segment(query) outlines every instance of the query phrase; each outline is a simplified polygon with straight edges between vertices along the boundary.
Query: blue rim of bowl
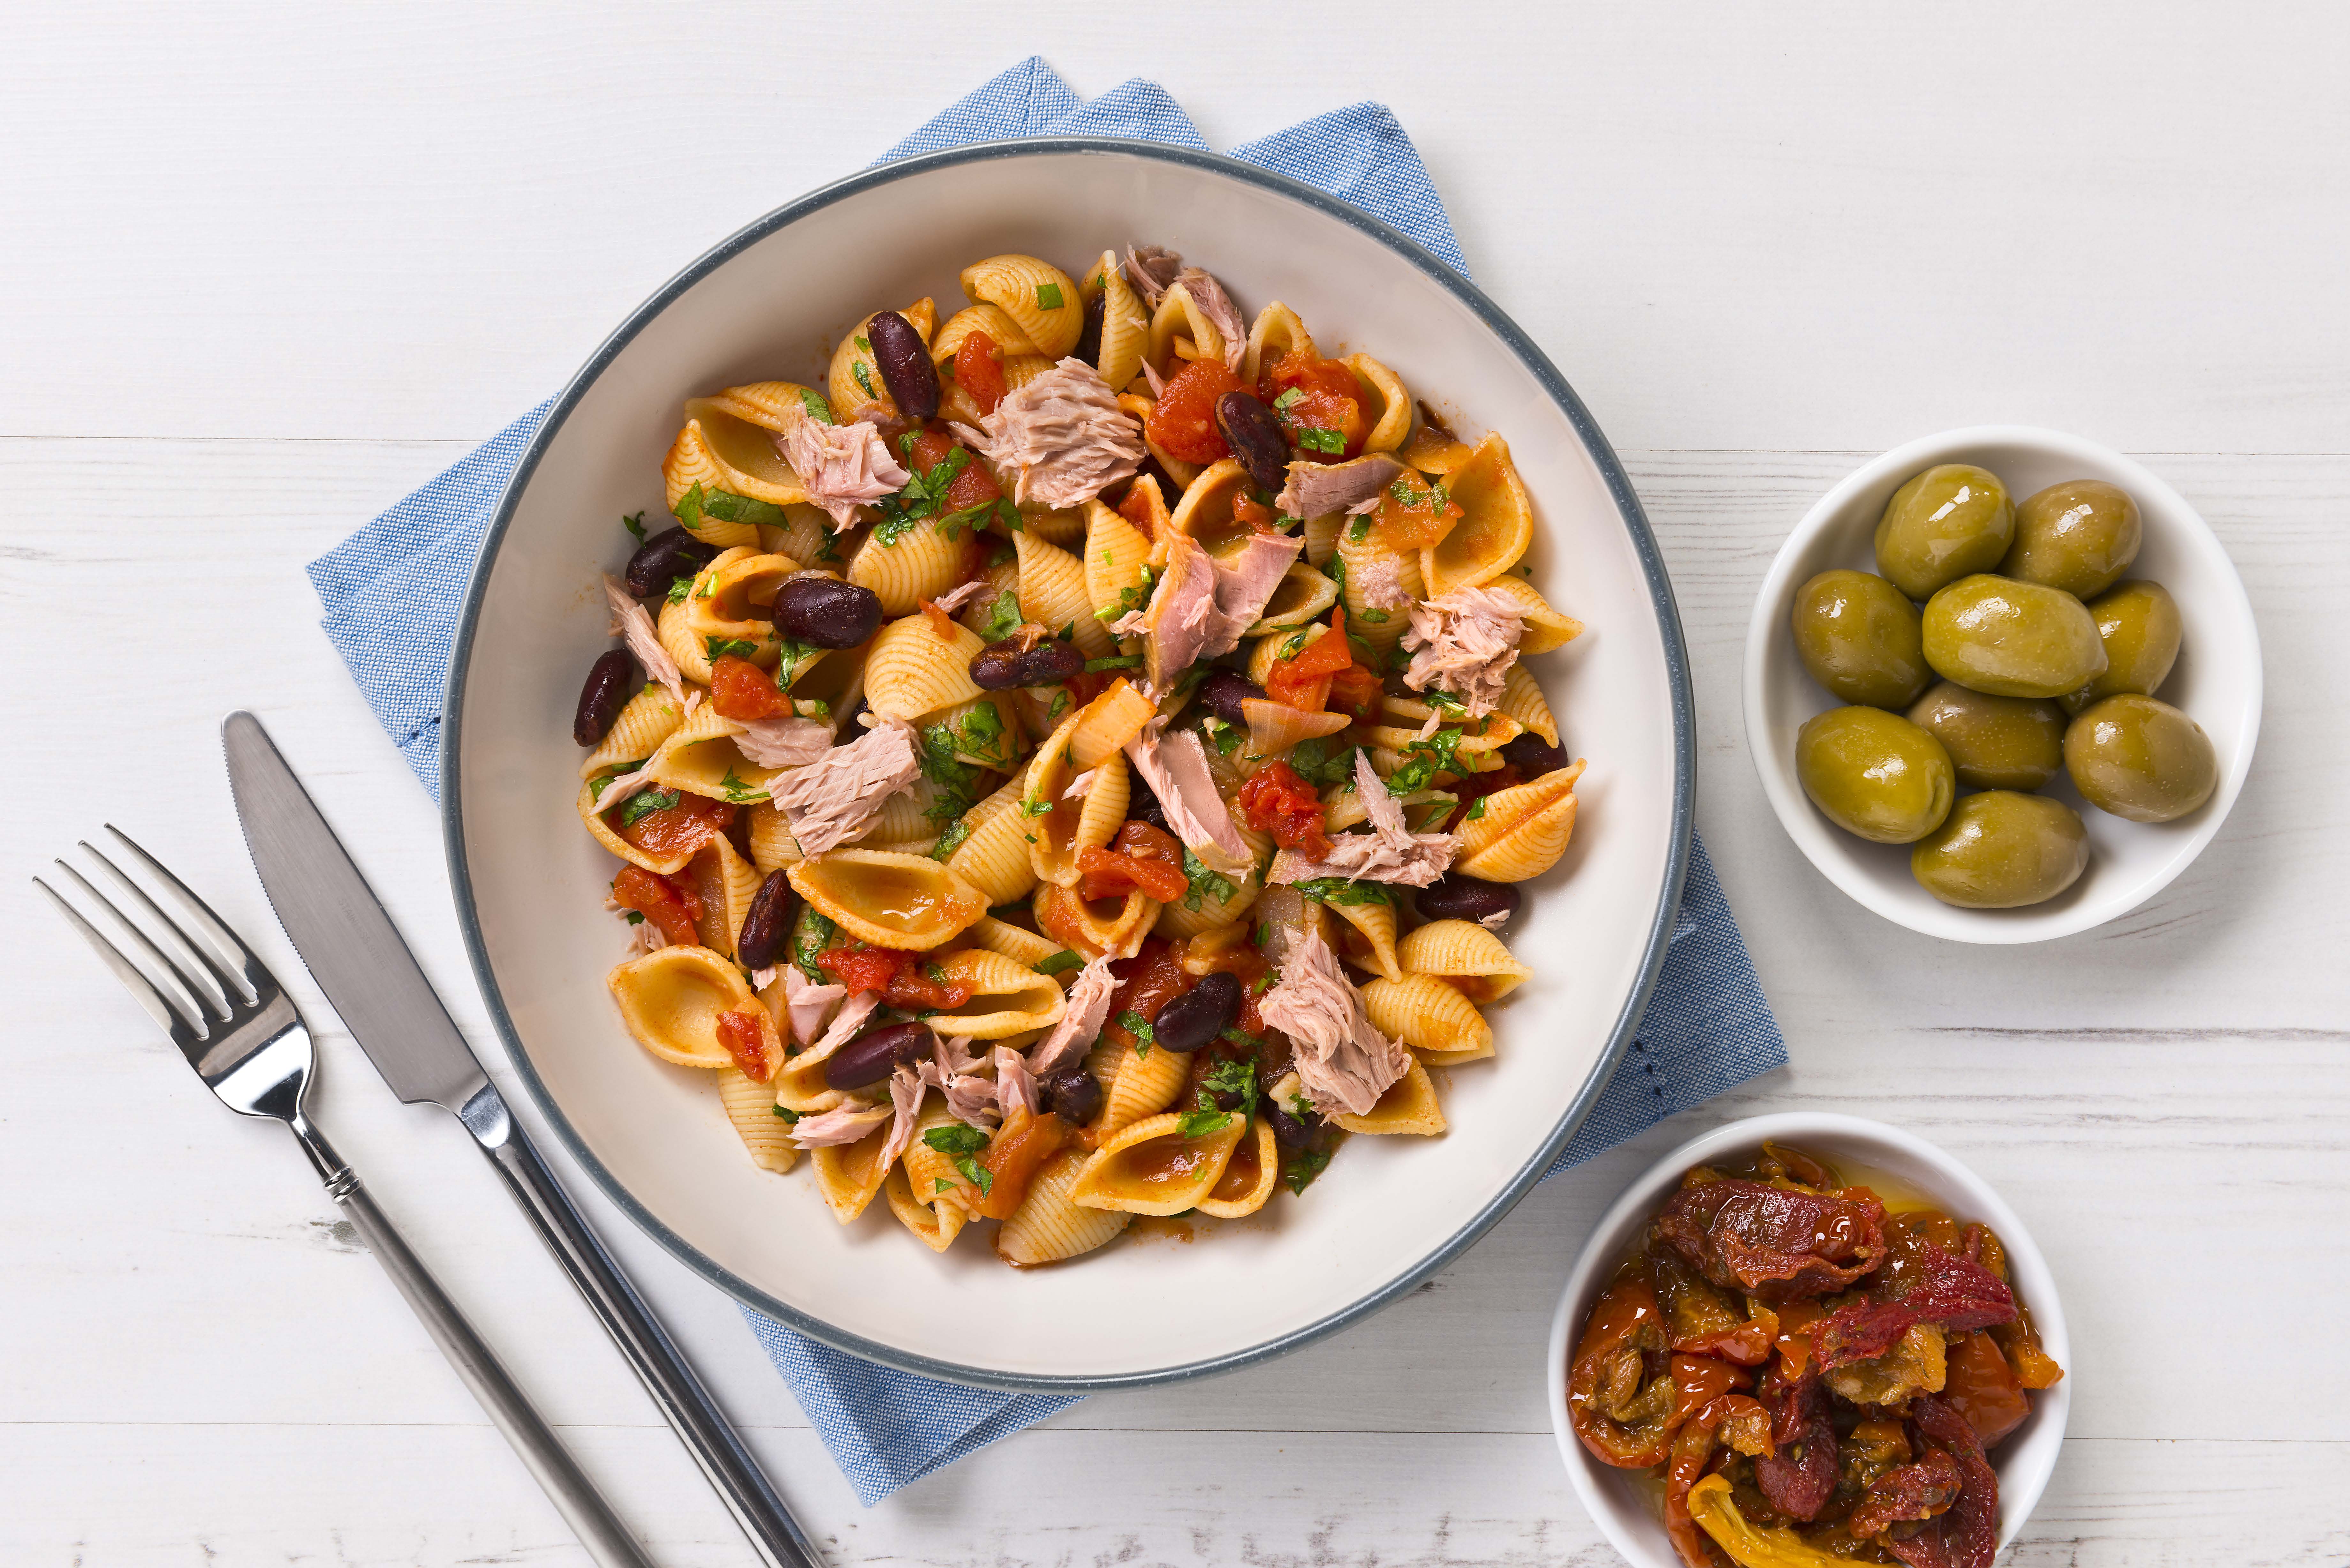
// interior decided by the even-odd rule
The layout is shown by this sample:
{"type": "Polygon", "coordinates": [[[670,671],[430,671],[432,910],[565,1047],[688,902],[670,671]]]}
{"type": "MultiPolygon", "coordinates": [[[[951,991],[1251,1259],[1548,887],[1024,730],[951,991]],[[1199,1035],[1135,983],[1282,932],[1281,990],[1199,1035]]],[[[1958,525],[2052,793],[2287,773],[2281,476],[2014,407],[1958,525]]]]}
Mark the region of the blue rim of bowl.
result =
{"type": "Polygon", "coordinates": [[[921,1376],[1004,1391],[1076,1395],[1151,1386],[1236,1370],[1295,1350],[1366,1318],[1405,1294],[1465,1251],[1536,1184],[1585,1121],[1633,1037],[1658,979],[1674,925],[1690,852],[1694,789],[1693,701],[1684,639],[1669,576],[1643,509],[1614,451],[1563,375],[1524,331],[1460,273],[1400,231],[1315,187],[1233,159],[1151,141],[1087,137],[985,142],[915,157],[865,171],[817,189],[743,227],[665,283],[598,347],[553,404],[507,485],[487,530],[457,624],[443,704],[441,788],[444,850],[465,950],[493,1023],[526,1091],[565,1146],[614,1204],[681,1262],[736,1300],[834,1348],[921,1376]],[[463,702],[469,660],[488,580],[518,504],[549,443],[585,393],[643,328],[713,270],[789,224],[847,197],[920,174],[977,161],[1066,154],[1130,156],[1200,170],[1287,197],[1370,236],[1451,292],[1513,352],[1565,415],[1604,480],[1640,560],[1656,613],[1671,695],[1674,749],[1673,805],[1666,871],[1635,984],[1591,1073],[1545,1141],[1497,1195],[1440,1245],[1384,1285],[1318,1321],[1236,1351],[1168,1367],[1097,1376],[1028,1376],[962,1366],[876,1343],[788,1305],[723,1269],[644,1208],[588,1148],[538,1076],[507,1009],[487,955],[467,867],[461,772],[463,702]]]}

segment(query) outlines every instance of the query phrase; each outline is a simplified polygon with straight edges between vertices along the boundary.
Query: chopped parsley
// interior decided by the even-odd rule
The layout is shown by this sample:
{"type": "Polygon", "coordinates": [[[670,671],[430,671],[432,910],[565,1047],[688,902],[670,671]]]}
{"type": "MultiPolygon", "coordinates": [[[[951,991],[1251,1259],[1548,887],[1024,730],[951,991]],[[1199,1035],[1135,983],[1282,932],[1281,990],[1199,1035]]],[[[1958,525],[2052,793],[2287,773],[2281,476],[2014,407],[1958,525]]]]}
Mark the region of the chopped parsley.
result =
{"type": "Polygon", "coordinates": [[[1367,539],[1370,524],[1370,516],[1367,514],[1354,517],[1348,525],[1347,535],[1349,542],[1360,543],[1367,539]]]}
{"type": "Polygon", "coordinates": [[[757,645],[750,640],[710,636],[704,639],[707,659],[713,664],[721,659],[730,656],[750,659],[757,653],[757,645]]]}
{"type": "Polygon", "coordinates": [[[1293,387],[1281,393],[1274,401],[1274,406],[1276,410],[1286,410],[1302,396],[1302,389],[1293,387]]]}
{"type": "Polygon", "coordinates": [[[640,912],[634,909],[623,909],[621,913],[626,923],[631,926],[642,925],[645,917],[640,912]]]}
{"type": "Polygon", "coordinates": [[[640,768],[648,759],[638,759],[619,763],[615,772],[601,775],[590,781],[591,802],[600,802],[601,795],[613,780],[626,774],[634,772],[640,768]]]}
{"type": "Polygon", "coordinates": [[[979,1128],[958,1123],[929,1129],[922,1135],[924,1143],[931,1149],[950,1157],[958,1171],[984,1196],[991,1191],[995,1176],[974,1158],[989,1142],[988,1135],[979,1128]]]}
{"type": "Polygon", "coordinates": [[[934,1179],[934,1194],[954,1190],[955,1183],[942,1177],[934,1179]]]}
{"type": "Polygon", "coordinates": [[[809,389],[802,388],[797,391],[806,415],[819,422],[828,424],[834,422],[827,400],[809,389]]]}
{"type": "Polygon", "coordinates": [[[638,790],[619,808],[620,818],[619,826],[623,829],[632,826],[645,816],[677,806],[681,797],[679,791],[650,788],[638,790]]]}
{"type": "Polygon", "coordinates": [[[1176,1130],[1179,1137],[1188,1140],[1200,1138],[1222,1130],[1232,1120],[1232,1114],[1213,1109],[1209,1097],[1203,1090],[1200,1098],[1204,1108],[1185,1113],[1180,1120],[1176,1130]]]}
{"type": "MultiPolygon", "coordinates": [[[[923,776],[936,787],[939,796],[924,813],[926,820],[942,826],[963,815],[979,798],[980,769],[962,762],[956,755],[958,746],[955,735],[944,722],[933,724],[921,732],[917,763],[923,776]]],[[[986,711],[993,718],[992,704],[986,711]]]]}
{"type": "Polygon", "coordinates": [[[1087,660],[1084,668],[1087,673],[1100,673],[1113,670],[1139,668],[1143,661],[1140,655],[1119,655],[1087,660]]]}
{"type": "Polygon", "coordinates": [[[774,674],[779,690],[787,690],[803,668],[825,651],[815,644],[787,638],[781,639],[779,663],[774,674]]]}
{"type": "Polygon", "coordinates": [[[1042,960],[1033,966],[1035,972],[1049,976],[1084,968],[1087,961],[1079,954],[1072,950],[1063,950],[1042,960]]]}
{"type": "Polygon", "coordinates": [[[1431,690],[1422,693],[1422,700],[1429,705],[1444,709],[1465,717],[1467,712],[1466,705],[1461,700],[1451,693],[1440,690],[1431,690]]]}
{"type": "Polygon", "coordinates": [[[1438,772],[1463,773],[1457,753],[1464,734],[1457,729],[1440,729],[1425,740],[1416,740],[1406,749],[1405,760],[1386,781],[1390,794],[1402,795],[1426,788],[1438,772]]]}
{"type": "Polygon", "coordinates": [[[868,399],[879,401],[879,395],[873,384],[867,363],[862,358],[852,362],[853,378],[859,388],[868,399]]]}
{"type": "Polygon", "coordinates": [[[1341,431],[1315,428],[1303,428],[1296,431],[1297,443],[1301,449],[1326,453],[1343,453],[1346,444],[1346,437],[1341,431]]]}
{"type": "Polygon", "coordinates": [[[740,779],[731,766],[718,786],[723,793],[725,800],[734,804],[743,804],[768,798],[768,791],[740,779]]]}
{"type": "Polygon", "coordinates": [[[643,524],[644,511],[640,510],[634,514],[623,516],[621,520],[624,526],[640,544],[647,539],[647,532],[643,524]]]}
{"type": "Polygon", "coordinates": [[[1486,811],[1486,797],[1480,796],[1471,802],[1464,816],[1464,820],[1469,821],[1482,820],[1486,811]]]}
{"type": "Polygon", "coordinates": [[[1155,1040],[1154,1027],[1136,1012],[1130,1009],[1120,1012],[1115,1023],[1135,1039],[1137,1054],[1147,1055],[1155,1040]]]}
{"type": "Polygon", "coordinates": [[[1235,891],[1234,884],[1227,877],[1216,872],[1199,858],[1187,845],[1183,856],[1183,867],[1190,887],[1182,901],[1184,909],[1196,912],[1201,909],[1203,898],[1212,898],[1221,905],[1230,901],[1235,891]]]}
{"type": "MultiPolygon", "coordinates": [[[[1014,770],[1018,760],[1015,742],[1009,735],[993,702],[982,701],[972,708],[951,735],[953,749],[962,757],[974,758],[981,765],[995,767],[1007,772],[1014,770]]],[[[935,727],[945,731],[944,723],[935,727]]]]}
{"type": "Polygon", "coordinates": [[[1293,659],[1307,646],[1315,627],[1309,626],[1299,630],[1284,643],[1278,657],[1284,659],[1293,659]]]}
{"type": "Polygon", "coordinates": [[[1001,496],[949,514],[941,519],[939,526],[942,535],[951,540],[963,528],[968,527],[976,532],[985,527],[991,516],[1001,519],[1012,532],[1023,532],[1024,523],[1016,505],[1007,497],[1001,496]]]}
{"type": "Polygon", "coordinates": [[[1283,1167],[1283,1179],[1293,1194],[1301,1195],[1314,1181],[1327,1165],[1331,1157],[1329,1150],[1301,1149],[1291,1156],[1283,1167]]]}
{"type": "Polygon", "coordinates": [[[1211,717],[1203,722],[1202,732],[1222,755],[1230,756],[1245,737],[1245,732],[1239,726],[1231,724],[1220,718],[1211,717]]]}
{"type": "Polygon", "coordinates": [[[828,947],[837,933],[837,928],[830,919],[809,906],[804,907],[795,934],[792,961],[808,979],[818,983],[827,983],[828,977],[816,962],[817,956],[828,947]]]}
{"type": "Polygon", "coordinates": [[[706,490],[698,481],[681,497],[672,512],[690,531],[699,532],[704,517],[723,521],[782,526],[785,520],[782,509],[778,505],[720,490],[706,490]]]}
{"type": "Polygon", "coordinates": [[[1096,610],[1097,618],[1114,623],[1128,613],[1147,607],[1157,579],[1152,570],[1147,565],[1142,567],[1139,582],[1120,589],[1115,603],[1096,610]]]}
{"type": "Polygon", "coordinates": [[[1353,777],[1355,754],[1360,749],[1353,745],[1342,745],[1331,737],[1310,737],[1297,742],[1290,753],[1289,765],[1306,782],[1320,786],[1347,783],[1353,777]]]}
{"type": "MultiPolygon", "coordinates": [[[[926,472],[913,473],[900,492],[874,504],[881,519],[873,531],[873,538],[885,547],[894,546],[919,521],[937,516],[951,481],[969,462],[969,451],[957,445],[926,472]]],[[[939,524],[942,536],[951,537],[947,525],[976,525],[963,514],[957,514],[939,524]]],[[[905,441],[910,457],[913,436],[910,433],[905,441]]]]}
{"type": "Polygon", "coordinates": [[[859,352],[868,357],[872,356],[873,351],[868,337],[860,334],[854,337],[852,340],[855,346],[859,352]]]}
{"type": "Polygon", "coordinates": [[[1058,309],[1064,306],[1063,292],[1057,284],[1047,284],[1037,285],[1035,290],[1037,305],[1040,309],[1058,309]]]}
{"type": "Polygon", "coordinates": [[[972,828],[967,820],[959,820],[946,828],[929,853],[932,859],[941,862],[948,860],[971,836],[972,828]]]}
{"type": "Polygon", "coordinates": [[[666,602],[672,605],[684,602],[691,593],[693,579],[687,576],[679,576],[672,579],[667,591],[666,602]]]}
{"type": "Polygon", "coordinates": [[[777,1104],[772,1107],[773,1113],[775,1116],[782,1119],[788,1125],[795,1124],[800,1117],[800,1113],[777,1104]]]}
{"type": "Polygon", "coordinates": [[[1343,597],[1347,583],[1347,567],[1344,557],[1335,552],[1323,569],[1343,597]]]}
{"type": "Polygon", "coordinates": [[[1238,1059],[1227,1059],[1218,1063],[1202,1079],[1198,1092],[1198,1103],[1201,1110],[1218,1108],[1218,1099],[1222,1096],[1239,1097],[1238,1113],[1244,1116],[1253,1114],[1258,1099],[1255,1068],[1253,1062],[1238,1059]]]}
{"type": "Polygon", "coordinates": [[[987,623],[982,633],[983,639],[991,644],[1010,636],[1024,621],[1016,589],[1006,588],[1000,593],[990,610],[987,623]]]}
{"type": "Polygon", "coordinates": [[[1325,877],[1295,884],[1295,889],[1304,898],[1330,905],[1355,906],[1369,905],[1392,906],[1394,898],[1385,885],[1373,881],[1360,881],[1339,877],[1325,877]]]}
{"type": "Polygon", "coordinates": [[[1055,691],[1048,709],[1045,723],[1049,726],[1056,725],[1061,717],[1072,704],[1072,699],[1066,689],[1063,688],[1055,691]]]}

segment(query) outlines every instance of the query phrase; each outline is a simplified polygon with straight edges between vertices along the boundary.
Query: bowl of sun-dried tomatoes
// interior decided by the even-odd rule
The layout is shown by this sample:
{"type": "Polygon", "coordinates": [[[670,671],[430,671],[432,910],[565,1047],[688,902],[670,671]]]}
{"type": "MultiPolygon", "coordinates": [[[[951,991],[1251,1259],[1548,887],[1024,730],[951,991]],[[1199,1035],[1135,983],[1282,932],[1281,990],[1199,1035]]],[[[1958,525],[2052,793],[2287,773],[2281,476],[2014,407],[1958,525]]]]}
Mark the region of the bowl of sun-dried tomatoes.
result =
{"type": "Polygon", "coordinates": [[[1601,1220],[1577,1262],[1553,1323],[1546,1369],[1554,1428],[1574,1485],[1604,1533],[1638,1568],[1825,1568],[1859,1561],[1929,1568],[1987,1568],[2020,1530],[2051,1474],[2067,1419],[2069,1344],[2053,1276],[2019,1218],[1981,1179],[1933,1144],[1889,1125],[1828,1114],[1790,1113],[1734,1122],[1678,1147],[1633,1185],[1601,1220]]]}

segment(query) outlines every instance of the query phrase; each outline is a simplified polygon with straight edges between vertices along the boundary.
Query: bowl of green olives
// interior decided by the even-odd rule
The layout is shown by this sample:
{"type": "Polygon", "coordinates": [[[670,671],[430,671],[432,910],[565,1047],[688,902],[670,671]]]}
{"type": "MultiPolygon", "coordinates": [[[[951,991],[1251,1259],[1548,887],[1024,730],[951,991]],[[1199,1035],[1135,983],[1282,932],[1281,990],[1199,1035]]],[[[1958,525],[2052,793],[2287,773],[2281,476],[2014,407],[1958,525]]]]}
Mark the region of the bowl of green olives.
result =
{"type": "Polygon", "coordinates": [[[2185,498],[2138,462],[2081,438],[2024,426],[1985,426],[1949,431],[1886,452],[1837,484],[1804,517],[1773,560],[1753,609],[1744,659],[1747,739],[1767,797],[1795,844],[1830,881],[1879,915],[1932,936],[1994,945],[2047,940],[2090,929],[2132,909],[2173,880],[2218,833],[2251,765],[2262,707],[2262,665],[2249,597],[2218,538],[2185,498]]]}

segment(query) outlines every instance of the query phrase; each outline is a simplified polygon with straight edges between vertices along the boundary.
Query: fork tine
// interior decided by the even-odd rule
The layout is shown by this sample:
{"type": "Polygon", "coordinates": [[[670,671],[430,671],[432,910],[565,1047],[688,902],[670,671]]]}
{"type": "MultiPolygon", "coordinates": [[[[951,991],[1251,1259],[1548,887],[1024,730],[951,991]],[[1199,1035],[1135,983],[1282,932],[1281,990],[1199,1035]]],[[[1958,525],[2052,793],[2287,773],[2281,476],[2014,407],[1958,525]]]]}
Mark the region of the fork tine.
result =
{"type": "Polygon", "coordinates": [[[133,905],[114,905],[117,915],[137,927],[142,936],[162,950],[181,979],[207,1002],[224,1021],[233,1016],[226,982],[190,943],[182,930],[145,892],[89,842],[84,839],[79,846],[133,905]],[[153,918],[151,925],[132,921],[126,908],[142,908],[153,918]]]}
{"type": "Polygon", "coordinates": [[[238,989],[246,993],[246,1000],[257,1000],[259,992],[255,978],[270,979],[267,970],[198,896],[120,828],[109,822],[107,829],[179,903],[187,923],[174,922],[193,943],[202,938],[219,969],[236,979],[238,989]]]}
{"type": "Polygon", "coordinates": [[[142,972],[80,914],[73,906],[37,876],[32,879],[88,942],[125,987],[166,1033],[175,1034],[184,1026],[142,972]]]}

